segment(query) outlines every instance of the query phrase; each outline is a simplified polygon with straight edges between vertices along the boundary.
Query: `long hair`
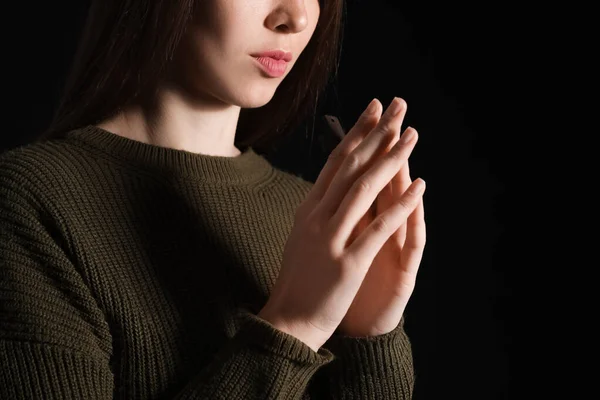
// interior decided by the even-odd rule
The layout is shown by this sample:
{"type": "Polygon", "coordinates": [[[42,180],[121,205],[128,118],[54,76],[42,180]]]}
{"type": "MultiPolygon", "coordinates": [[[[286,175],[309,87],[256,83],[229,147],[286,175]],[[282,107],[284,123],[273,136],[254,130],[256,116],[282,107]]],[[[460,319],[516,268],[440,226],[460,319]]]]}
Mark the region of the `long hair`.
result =
{"type": "MultiPolygon", "coordinates": [[[[38,141],[59,137],[68,131],[90,124],[98,124],[103,120],[113,116],[129,105],[140,104],[142,99],[154,98],[161,78],[174,58],[175,52],[196,10],[199,0],[92,0],[74,58],[57,107],[48,128],[33,140],[38,141]]],[[[270,102],[259,108],[241,110],[236,132],[235,144],[244,147],[250,145],[258,151],[268,152],[267,146],[275,139],[294,130],[300,122],[316,109],[319,96],[327,86],[334,70],[337,76],[342,37],[342,16],[344,0],[319,0],[321,5],[320,17],[312,37],[290,72],[279,86],[270,102]]]]}

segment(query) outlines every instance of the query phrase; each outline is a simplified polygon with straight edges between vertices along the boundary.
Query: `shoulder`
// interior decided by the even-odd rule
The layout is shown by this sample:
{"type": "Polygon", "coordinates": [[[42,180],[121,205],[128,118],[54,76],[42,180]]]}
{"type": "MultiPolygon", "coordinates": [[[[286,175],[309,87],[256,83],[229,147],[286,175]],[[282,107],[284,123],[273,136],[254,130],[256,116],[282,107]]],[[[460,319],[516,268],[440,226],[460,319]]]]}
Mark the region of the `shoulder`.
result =
{"type": "Polygon", "coordinates": [[[56,138],[42,141],[27,143],[0,153],[0,162],[2,166],[18,165],[25,166],[38,166],[52,162],[56,162],[64,159],[68,159],[76,153],[81,153],[75,145],[69,140],[65,138],[56,138]]]}
{"type": "Polygon", "coordinates": [[[70,185],[72,180],[76,178],[78,174],[77,160],[84,156],[81,150],[64,139],[52,139],[47,141],[28,143],[0,153],[0,193],[3,197],[10,194],[28,197],[30,201],[39,200],[42,195],[51,196],[59,190],[63,190],[70,185]]]}

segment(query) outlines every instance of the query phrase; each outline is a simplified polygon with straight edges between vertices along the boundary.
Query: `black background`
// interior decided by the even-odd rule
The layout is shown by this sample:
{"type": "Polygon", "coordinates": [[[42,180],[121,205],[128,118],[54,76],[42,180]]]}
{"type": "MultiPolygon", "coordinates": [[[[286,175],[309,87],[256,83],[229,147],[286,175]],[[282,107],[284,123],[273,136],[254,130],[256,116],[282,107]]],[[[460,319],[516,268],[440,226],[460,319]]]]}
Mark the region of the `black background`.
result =
{"type": "MultiPolygon", "coordinates": [[[[402,97],[409,105],[404,127],[411,125],[419,131],[420,139],[411,157],[411,175],[426,180],[425,206],[428,229],[428,240],[415,291],[408,307],[406,328],[412,341],[416,373],[415,399],[501,399],[517,397],[514,340],[517,330],[513,315],[516,272],[510,257],[512,223],[508,187],[516,172],[507,161],[512,157],[507,130],[507,97],[515,83],[510,66],[516,48],[515,17],[487,3],[470,4],[356,0],[347,2],[347,15],[339,77],[324,98],[321,112],[338,116],[348,131],[372,98],[377,97],[386,108],[394,96],[402,97]]],[[[5,108],[7,125],[0,146],[1,151],[25,143],[48,124],[71,60],[88,2],[70,1],[14,5],[10,15],[27,17],[18,34],[5,31],[3,38],[8,81],[4,86],[9,108],[5,108]]],[[[308,175],[304,162],[297,161],[296,171],[308,175]]],[[[307,141],[301,128],[297,138],[307,141]]]]}

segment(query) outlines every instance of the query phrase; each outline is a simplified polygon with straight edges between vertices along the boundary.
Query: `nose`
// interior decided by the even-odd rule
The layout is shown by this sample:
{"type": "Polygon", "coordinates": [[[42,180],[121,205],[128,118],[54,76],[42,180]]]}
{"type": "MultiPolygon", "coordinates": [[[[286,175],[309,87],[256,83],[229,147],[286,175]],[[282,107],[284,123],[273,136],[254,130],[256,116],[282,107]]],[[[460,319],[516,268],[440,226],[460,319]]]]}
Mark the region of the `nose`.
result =
{"type": "Polygon", "coordinates": [[[269,28],[273,30],[285,32],[300,32],[306,28],[308,24],[308,19],[306,2],[315,0],[288,0],[284,1],[280,1],[275,9],[268,17],[266,22],[269,28]]]}

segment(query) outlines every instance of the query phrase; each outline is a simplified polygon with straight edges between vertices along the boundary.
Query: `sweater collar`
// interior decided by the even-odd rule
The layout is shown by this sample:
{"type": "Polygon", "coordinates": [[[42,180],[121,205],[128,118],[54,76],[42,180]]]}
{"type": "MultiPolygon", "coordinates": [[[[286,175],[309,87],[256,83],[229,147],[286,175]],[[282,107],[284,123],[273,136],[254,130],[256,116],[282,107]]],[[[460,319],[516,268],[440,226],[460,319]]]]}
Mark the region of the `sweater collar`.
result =
{"type": "Polygon", "coordinates": [[[267,178],[272,172],[273,167],[265,158],[254,152],[251,146],[241,149],[241,154],[235,157],[217,156],[195,153],[183,150],[158,146],[142,142],[121,136],[93,125],[88,125],[81,128],[69,131],[65,136],[85,144],[109,156],[131,165],[141,168],[164,173],[174,176],[218,183],[246,184],[251,185],[267,178]]]}

